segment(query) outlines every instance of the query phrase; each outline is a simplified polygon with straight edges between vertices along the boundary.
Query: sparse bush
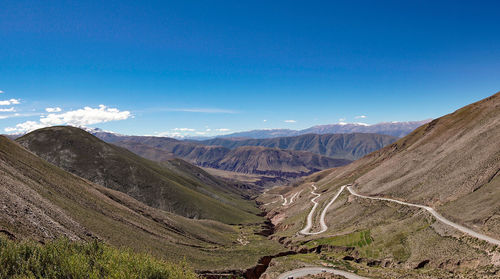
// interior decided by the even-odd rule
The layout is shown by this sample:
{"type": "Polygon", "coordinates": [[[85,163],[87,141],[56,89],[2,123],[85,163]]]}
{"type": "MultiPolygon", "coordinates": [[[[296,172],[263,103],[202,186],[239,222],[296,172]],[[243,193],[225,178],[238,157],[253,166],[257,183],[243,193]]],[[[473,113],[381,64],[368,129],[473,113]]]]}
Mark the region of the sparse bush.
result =
{"type": "Polygon", "coordinates": [[[182,279],[198,278],[195,274],[184,261],[175,264],[166,262],[145,254],[138,254],[128,250],[114,248],[103,243],[96,241],[87,243],[70,241],[66,239],[52,241],[44,245],[33,242],[16,242],[0,237],[0,278],[55,278],[76,279],[83,278],[87,279],[110,278],[138,278],[159,279],[163,278],[182,279]]]}

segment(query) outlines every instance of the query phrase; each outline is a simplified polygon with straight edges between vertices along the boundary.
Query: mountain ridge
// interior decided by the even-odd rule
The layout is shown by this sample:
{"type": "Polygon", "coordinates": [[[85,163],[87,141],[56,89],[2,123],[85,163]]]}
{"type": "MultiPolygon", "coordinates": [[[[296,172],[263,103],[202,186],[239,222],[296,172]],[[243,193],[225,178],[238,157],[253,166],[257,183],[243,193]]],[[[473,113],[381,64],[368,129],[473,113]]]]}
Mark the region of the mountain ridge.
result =
{"type": "Polygon", "coordinates": [[[173,155],[189,161],[198,166],[251,174],[256,174],[275,175],[294,178],[310,174],[316,171],[328,168],[347,164],[351,162],[350,160],[340,159],[335,159],[303,151],[292,151],[273,148],[253,147],[244,146],[233,150],[220,146],[207,146],[197,143],[176,140],[171,138],[149,137],[126,137],[128,138],[113,142],[117,145],[131,150],[142,156],[148,156],[150,159],[173,155]],[[162,153],[149,152],[151,149],[164,152],[162,153]]]}
{"type": "Polygon", "coordinates": [[[386,135],[359,133],[352,133],[350,134],[308,134],[291,137],[282,137],[263,139],[252,139],[218,138],[210,140],[198,141],[194,141],[196,142],[212,146],[221,146],[233,149],[243,146],[259,146],[289,150],[302,151],[306,151],[325,156],[338,159],[356,160],[370,153],[396,141],[396,137],[386,135]]]}
{"type": "Polygon", "coordinates": [[[320,125],[315,126],[301,130],[281,129],[271,129],[255,130],[239,132],[223,135],[215,136],[221,138],[246,138],[261,139],[279,137],[283,137],[296,136],[306,134],[328,134],[351,133],[373,133],[401,137],[406,135],[413,131],[416,128],[431,121],[433,119],[425,119],[427,120],[416,121],[396,122],[398,121],[388,122],[383,122],[370,125],[362,123],[343,123],[320,125]]]}

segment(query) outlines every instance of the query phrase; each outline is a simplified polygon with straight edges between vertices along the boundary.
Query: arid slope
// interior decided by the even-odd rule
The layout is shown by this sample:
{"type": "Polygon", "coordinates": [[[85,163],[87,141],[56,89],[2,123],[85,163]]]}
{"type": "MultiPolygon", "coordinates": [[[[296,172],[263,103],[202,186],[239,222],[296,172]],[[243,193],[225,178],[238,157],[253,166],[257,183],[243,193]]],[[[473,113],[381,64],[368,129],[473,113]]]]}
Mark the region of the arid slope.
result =
{"type": "MultiPolygon", "coordinates": [[[[425,210],[392,202],[366,199],[354,196],[345,190],[326,212],[325,219],[328,229],[321,234],[308,236],[296,233],[305,227],[306,218],[312,207],[310,190],[313,183],[321,195],[318,199],[318,213],[313,216],[313,232],[319,231],[319,214],[336,194],[342,185],[352,182],[357,192],[366,196],[390,198],[431,207],[446,218],[453,222],[495,239],[500,238],[500,92],[490,97],[460,109],[417,128],[413,133],[382,149],[374,152],[346,166],[320,172],[309,176],[303,184],[289,190],[270,191],[258,198],[265,206],[277,229],[275,237],[297,249],[306,246],[310,248],[320,245],[347,246],[347,248],[329,248],[312,261],[319,264],[326,258],[354,267],[364,275],[385,278],[404,278],[404,274],[413,278],[494,278],[500,271],[500,254],[494,245],[477,239],[435,219],[425,210]],[[281,205],[279,195],[289,199],[295,193],[300,193],[293,204],[285,206],[281,205]]],[[[293,264],[297,266],[295,258],[293,264]]]]}
{"type": "Polygon", "coordinates": [[[500,92],[490,97],[465,107],[417,128],[414,132],[395,143],[343,168],[332,171],[325,180],[338,181],[356,181],[360,192],[371,195],[385,195],[416,203],[428,205],[443,210],[445,215],[472,227],[476,227],[500,238],[500,187],[498,187],[500,172],[500,92]]]}

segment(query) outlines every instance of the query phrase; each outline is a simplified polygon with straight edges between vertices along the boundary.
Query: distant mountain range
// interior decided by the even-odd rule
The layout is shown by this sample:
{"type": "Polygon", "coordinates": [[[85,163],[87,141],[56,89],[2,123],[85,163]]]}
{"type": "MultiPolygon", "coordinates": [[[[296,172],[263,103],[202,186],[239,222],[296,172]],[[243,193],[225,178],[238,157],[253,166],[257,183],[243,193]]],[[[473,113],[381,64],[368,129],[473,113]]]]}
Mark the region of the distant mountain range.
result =
{"type": "Polygon", "coordinates": [[[221,146],[232,149],[238,148],[244,146],[258,146],[270,148],[275,148],[298,151],[306,151],[325,156],[338,159],[356,160],[370,153],[396,141],[397,137],[387,135],[360,133],[353,133],[349,134],[308,134],[291,137],[281,137],[261,139],[222,138],[200,141],[196,142],[211,146],[221,146]]]}
{"type": "Polygon", "coordinates": [[[249,174],[268,175],[292,178],[307,175],[320,170],[345,165],[351,162],[351,160],[343,159],[336,159],[305,151],[284,150],[276,148],[271,148],[252,146],[243,146],[233,149],[220,146],[209,146],[194,142],[180,141],[172,138],[154,137],[124,136],[113,137],[99,132],[96,136],[106,138],[116,145],[126,148],[139,155],[152,160],[162,161],[172,157],[177,157],[188,161],[198,166],[249,174]]]}
{"type": "MultiPolygon", "coordinates": [[[[270,176],[282,179],[290,179],[308,175],[314,172],[329,168],[345,165],[365,155],[381,148],[397,140],[396,137],[385,135],[356,133],[352,134],[318,135],[310,134],[293,137],[287,137],[268,139],[245,139],[221,138],[204,141],[184,141],[163,137],[131,136],[118,135],[100,130],[88,130],[101,139],[125,148],[145,158],[160,162],[166,161],[176,157],[184,159],[198,166],[215,169],[253,175],[270,176]]],[[[266,177],[265,181],[270,182],[266,177]]]]}
{"type": "Polygon", "coordinates": [[[258,139],[280,137],[287,137],[308,134],[328,134],[351,133],[373,133],[393,136],[398,137],[402,137],[408,134],[418,127],[431,121],[433,119],[426,119],[428,120],[403,122],[386,122],[370,125],[362,123],[346,123],[322,125],[315,126],[302,130],[280,129],[274,129],[254,130],[234,133],[225,135],[217,136],[219,138],[251,138],[258,139]]]}

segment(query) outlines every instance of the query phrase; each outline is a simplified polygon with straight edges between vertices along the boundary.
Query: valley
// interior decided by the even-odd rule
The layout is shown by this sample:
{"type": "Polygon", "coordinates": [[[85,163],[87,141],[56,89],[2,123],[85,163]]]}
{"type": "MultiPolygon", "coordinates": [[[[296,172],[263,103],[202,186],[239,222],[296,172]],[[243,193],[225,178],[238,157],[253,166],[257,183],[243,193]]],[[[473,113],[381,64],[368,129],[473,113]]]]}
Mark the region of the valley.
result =
{"type": "MultiPolygon", "coordinates": [[[[495,226],[488,223],[497,221],[494,198],[498,193],[498,145],[488,145],[486,153],[462,170],[471,175],[458,180],[450,178],[457,173],[452,171],[435,176],[436,170],[445,169],[449,161],[458,162],[468,156],[466,152],[477,152],[472,142],[491,142],[499,129],[498,111],[500,93],[426,124],[407,136],[391,143],[379,142],[379,149],[349,164],[297,177],[291,182],[286,172],[259,174],[258,168],[249,173],[241,170],[196,166],[175,156],[182,154],[192,162],[213,153],[225,158],[235,150],[251,150],[250,155],[233,157],[248,163],[254,150],[262,157],[268,152],[312,152],[250,145],[257,142],[223,139],[201,144],[164,138],[118,136],[111,134],[98,136],[113,143],[108,143],[80,129],[71,127],[53,127],[41,129],[12,140],[2,137],[1,146],[3,198],[0,205],[7,209],[0,221],[3,234],[13,239],[37,239],[43,242],[63,236],[76,241],[88,241],[95,239],[120,247],[129,247],[138,252],[145,251],[163,259],[185,258],[205,278],[221,278],[228,276],[269,279],[325,273],[352,278],[372,278],[401,277],[403,273],[414,278],[452,278],[456,275],[479,274],[485,278],[500,271],[500,238],[495,226]],[[479,225],[449,213],[458,200],[470,205],[481,191],[488,191],[475,218],[489,217],[479,225]],[[408,193],[401,186],[414,181],[448,181],[463,186],[452,191],[437,186],[431,199],[430,192],[414,188],[408,193]],[[464,130],[458,138],[451,137],[436,149],[433,143],[443,135],[457,134],[454,129],[464,130]],[[275,186],[260,184],[264,174],[275,186]],[[439,161],[435,156],[419,159],[427,153],[438,153],[439,161]],[[433,169],[420,172],[420,168],[427,168],[434,163],[433,169]],[[403,161],[411,152],[413,161],[403,161]],[[394,176],[402,169],[404,175],[394,176]]],[[[321,135],[322,138],[338,140],[347,137],[360,138],[359,134],[346,135],[321,135]]],[[[335,154],[343,154],[329,140],[321,142],[335,154]]],[[[376,135],[361,134],[361,141],[368,144],[376,135]]],[[[295,142],[297,138],[278,138],[276,142],[295,142]]],[[[318,145],[318,136],[304,135],[310,139],[318,145]]],[[[279,154],[279,163],[288,162],[279,154]]]]}
{"type": "Polygon", "coordinates": [[[6,1],[0,7],[0,279],[500,279],[500,40],[499,1],[193,1],[6,1]]]}
{"type": "Polygon", "coordinates": [[[1,233],[19,241],[29,239],[45,242],[62,237],[77,241],[90,241],[94,239],[105,242],[117,247],[126,247],[138,252],[148,253],[160,258],[176,262],[184,257],[196,270],[232,269],[243,270],[251,267],[260,257],[284,250],[281,246],[257,234],[261,229],[264,218],[254,215],[246,225],[228,224],[206,219],[198,220],[187,218],[148,206],[121,192],[101,186],[67,172],[25,150],[22,146],[4,137],[0,137],[0,165],[1,191],[0,206],[4,210],[0,217],[1,233]],[[245,246],[237,241],[243,235],[246,240],[245,246]]]}

